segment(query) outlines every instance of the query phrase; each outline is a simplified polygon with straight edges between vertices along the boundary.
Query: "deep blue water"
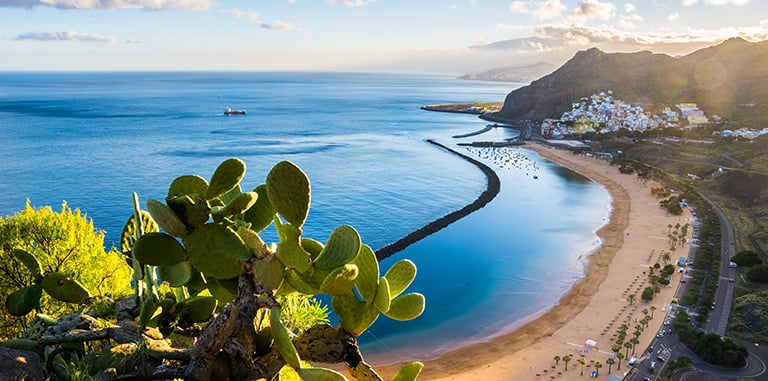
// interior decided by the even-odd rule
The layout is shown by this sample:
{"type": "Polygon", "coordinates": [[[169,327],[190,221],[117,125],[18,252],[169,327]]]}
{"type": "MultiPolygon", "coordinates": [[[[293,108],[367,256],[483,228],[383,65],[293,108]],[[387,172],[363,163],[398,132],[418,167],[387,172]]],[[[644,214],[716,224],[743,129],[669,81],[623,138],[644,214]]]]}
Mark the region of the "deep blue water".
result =
{"type": "MultiPolygon", "coordinates": [[[[105,233],[108,247],[117,243],[122,225],[131,213],[131,194],[162,200],[172,179],[191,172],[209,178],[220,161],[237,156],[249,165],[243,187],[257,187],[274,163],[290,159],[306,171],[312,182],[312,206],[304,234],[323,241],[336,225],[355,225],[365,242],[377,249],[432,221],[473,201],[485,188],[485,178],[475,166],[424,141],[429,137],[478,158],[495,168],[502,180],[502,192],[488,206],[382,262],[382,271],[401,258],[411,258],[420,270],[412,289],[428,297],[425,315],[411,322],[393,322],[383,316],[361,339],[367,351],[391,357],[434,357],[453,345],[487,338],[550,307],[583,273],[585,255],[598,243],[594,233],[608,216],[609,196],[601,187],[528,151],[516,149],[465,149],[451,136],[481,129],[486,123],[473,116],[422,111],[419,107],[426,104],[500,100],[519,84],[461,81],[446,77],[347,73],[239,72],[231,73],[0,73],[0,216],[20,211],[28,197],[34,206],[52,205],[56,211],[63,201],[85,213],[105,233]],[[245,116],[223,116],[226,107],[248,110],[245,116]]],[[[484,135],[462,141],[497,139],[514,136],[514,130],[496,129],[484,135]]]]}

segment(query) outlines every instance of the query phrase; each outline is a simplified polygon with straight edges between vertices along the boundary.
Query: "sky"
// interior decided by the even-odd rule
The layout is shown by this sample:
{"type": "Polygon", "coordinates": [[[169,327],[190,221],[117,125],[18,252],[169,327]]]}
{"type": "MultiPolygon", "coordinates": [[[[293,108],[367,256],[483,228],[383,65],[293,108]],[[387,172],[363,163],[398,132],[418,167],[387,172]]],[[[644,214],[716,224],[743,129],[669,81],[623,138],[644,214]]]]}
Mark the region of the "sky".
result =
{"type": "Polygon", "coordinates": [[[462,74],[500,67],[525,65],[543,61],[558,66],[581,50],[596,47],[608,52],[646,50],[680,56],[735,36],[754,42],[768,40],[768,0],[649,0],[615,1],[591,0],[496,1],[488,0],[79,0],[0,0],[0,70],[298,70],[462,74]]]}

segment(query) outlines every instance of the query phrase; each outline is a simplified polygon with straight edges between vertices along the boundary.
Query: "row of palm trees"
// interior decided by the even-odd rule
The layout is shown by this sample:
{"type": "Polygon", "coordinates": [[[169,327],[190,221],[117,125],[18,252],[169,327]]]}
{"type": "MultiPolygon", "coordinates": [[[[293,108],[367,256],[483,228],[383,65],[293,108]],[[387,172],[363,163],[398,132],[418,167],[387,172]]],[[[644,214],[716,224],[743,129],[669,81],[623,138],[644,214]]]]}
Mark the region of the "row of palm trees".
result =
{"type": "MultiPolygon", "coordinates": [[[[567,371],[568,369],[568,363],[573,359],[573,355],[567,354],[562,357],[558,355],[554,356],[554,360],[557,366],[561,360],[564,362],[564,370],[567,371]]],[[[580,375],[583,376],[584,368],[586,364],[586,358],[582,355],[577,361],[581,366],[581,370],[580,375]]],[[[593,364],[599,375],[599,371],[604,365],[599,361],[595,361],[593,364]]],[[[609,358],[605,361],[609,366],[609,375],[611,372],[611,366],[616,362],[613,358],[609,358]]]]}
{"type": "MultiPolygon", "coordinates": [[[[614,353],[614,357],[607,358],[605,362],[608,366],[608,373],[611,374],[613,365],[617,363],[617,370],[621,370],[621,361],[626,358],[629,358],[630,349],[635,355],[636,346],[639,342],[639,338],[645,329],[653,318],[654,312],[657,308],[653,305],[648,308],[645,308],[641,311],[644,316],[638,322],[634,327],[634,331],[631,338],[627,339],[629,329],[629,325],[625,323],[620,325],[617,337],[611,348],[614,353]],[[621,352],[624,348],[624,353],[621,352]]],[[[564,364],[564,370],[568,371],[568,363],[573,360],[572,354],[567,354],[562,357],[558,355],[554,356],[555,365],[558,366],[561,360],[564,364]]],[[[585,356],[581,356],[577,361],[581,366],[581,375],[583,375],[584,366],[586,362],[585,356]]],[[[604,365],[599,361],[595,361],[594,366],[598,372],[604,365]]]]}

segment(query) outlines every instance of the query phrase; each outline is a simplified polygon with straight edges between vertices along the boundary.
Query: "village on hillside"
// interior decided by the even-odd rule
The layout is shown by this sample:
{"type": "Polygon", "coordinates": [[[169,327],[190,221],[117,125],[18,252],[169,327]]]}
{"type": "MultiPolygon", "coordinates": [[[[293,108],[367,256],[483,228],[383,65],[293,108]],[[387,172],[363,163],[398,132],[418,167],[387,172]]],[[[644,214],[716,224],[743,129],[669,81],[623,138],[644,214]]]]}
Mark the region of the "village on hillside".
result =
{"type": "MultiPolygon", "coordinates": [[[[644,132],[656,129],[665,128],[693,129],[709,123],[721,123],[723,119],[716,115],[709,117],[694,103],[683,103],[670,107],[666,107],[658,114],[654,114],[640,106],[633,105],[618,99],[614,98],[612,89],[582,99],[579,103],[572,103],[572,109],[563,113],[560,119],[545,119],[541,124],[541,135],[546,138],[558,139],[570,135],[594,132],[599,134],[614,132],[623,129],[633,132],[644,132]]],[[[738,137],[752,139],[768,133],[768,127],[761,130],[742,129],[721,131],[723,137],[738,137]]]]}

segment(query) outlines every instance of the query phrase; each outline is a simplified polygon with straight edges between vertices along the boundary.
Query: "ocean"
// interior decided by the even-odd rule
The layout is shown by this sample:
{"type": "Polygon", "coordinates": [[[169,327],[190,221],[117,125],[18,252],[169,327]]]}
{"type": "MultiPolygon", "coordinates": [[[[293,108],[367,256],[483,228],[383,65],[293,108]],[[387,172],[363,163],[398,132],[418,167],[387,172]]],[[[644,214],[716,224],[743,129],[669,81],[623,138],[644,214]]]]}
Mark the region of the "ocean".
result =
{"type": "Polygon", "coordinates": [[[162,200],[171,181],[182,174],[198,174],[209,179],[219,162],[237,156],[247,164],[244,188],[261,185],[271,166],[284,159],[296,162],[312,181],[312,203],[304,235],[323,241],[337,225],[352,224],[374,250],[393,242],[433,220],[471,203],[486,187],[486,178],[474,165],[425,141],[430,138],[491,165],[502,180],[501,193],[489,205],[383,261],[382,272],[402,257],[415,261],[419,275],[409,290],[426,294],[426,313],[411,322],[394,322],[383,316],[360,339],[365,353],[386,361],[433,358],[458,345],[489,339],[538,315],[557,301],[584,272],[586,256],[600,243],[595,231],[608,220],[610,197],[604,189],[581,176],[519,148],[471,148],[456,146],[460,142],[501,139],[515,136],[516,130],[498,128],[479,136],[457,139],[451,137],[481,129],[488,124],[473,115],[422,111],[421,105],[503,100],[506,93],[524,84],[456,80],[446,76],[354,73],[285,72],[0,72],[0,215],[10,215],[23,208],[27,199],[36,207],[50,205],[57,211],[63,202],[84,212],[106,235],[106,246],[118,245],[120,230],[131,213],[131,193],[137,192],[142,202],[149,198],[162,200]],[[223,115],[225,107],[247,110],[247,115],[223,115]]]}

